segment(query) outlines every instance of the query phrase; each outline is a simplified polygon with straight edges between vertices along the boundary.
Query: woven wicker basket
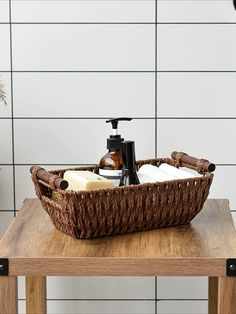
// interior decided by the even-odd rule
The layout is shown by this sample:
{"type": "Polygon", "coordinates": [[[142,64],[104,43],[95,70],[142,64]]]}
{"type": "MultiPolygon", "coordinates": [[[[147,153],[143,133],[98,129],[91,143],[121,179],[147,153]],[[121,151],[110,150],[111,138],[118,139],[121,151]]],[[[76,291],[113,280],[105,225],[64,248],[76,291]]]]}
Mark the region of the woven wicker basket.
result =
{"type": "MultiPolygon", "coordinates": [[[[90,191],[82,191],[76,192],[69,190],[64,190],[56,189],[60,195],[60,202],[58,203],[51,199],[52,191],[56,187],[52,184],[47,184],[37,178],[37,171],[32,171],[32,179],[35,185],[36,193],[41,202],[43,207],[50,216],[55,227],[59,230],[73,237],[83,239],[147,230],[171,226],[183,225],[188,223],[200,212],[209,193],[210,186],[213,178],[213,174],[202,170],[201,163],[196,167],[168,158],[155,159],[139,161],[137,163],[138,168],[144,164],[150,164],[158,166],[162,163],[167,163],[175,167],[183,166],[197,171],[203,175],[188,179],[178,179],[171,181],[152,183],[90,191]]],[[[98,173],[98,166],[93,167],[83,167],[75,168],[72,170],[88,170],[98,173]]],[[[69,169],[59,170],[50,171],[51,174],[58,175],[63,178],[64,172],[69,169]]]]}

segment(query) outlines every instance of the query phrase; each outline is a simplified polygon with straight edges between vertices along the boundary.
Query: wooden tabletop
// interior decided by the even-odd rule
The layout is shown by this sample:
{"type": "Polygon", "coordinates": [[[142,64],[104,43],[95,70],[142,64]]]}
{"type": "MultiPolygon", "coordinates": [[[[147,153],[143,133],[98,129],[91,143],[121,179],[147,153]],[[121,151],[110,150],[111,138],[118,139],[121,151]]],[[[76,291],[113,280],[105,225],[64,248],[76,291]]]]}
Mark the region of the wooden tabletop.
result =
{"type": "Polygon", "coordinates": [[[226,259],[231,258],[236,258],[236,234],[229,206],[228,200],[207,200],[203,209],[189,225],[135,233],[88,240],[76,240],[56,230],[47,214],[42,208],[38,199],[26,199],[21,209],[0,242],[0,257],[5,257],[9,259],[9,275],[16,275],[193,275],[216,276],[225,276],[226,268],[226,259]]]}

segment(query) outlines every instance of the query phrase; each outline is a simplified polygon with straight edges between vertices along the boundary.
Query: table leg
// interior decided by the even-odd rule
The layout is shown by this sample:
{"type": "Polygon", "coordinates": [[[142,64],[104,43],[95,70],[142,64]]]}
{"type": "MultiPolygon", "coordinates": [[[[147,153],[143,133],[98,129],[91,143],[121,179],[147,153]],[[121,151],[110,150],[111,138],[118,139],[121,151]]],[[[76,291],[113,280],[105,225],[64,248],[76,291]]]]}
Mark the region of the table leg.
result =
{"type": "Polygon", "coordinates": [[[29,314],[46,314],[46,277],[38,276],[27,276],[26,279],[26,313],[29,314]]]}
{"type": "Polygon", "coordinates": [[[17,314],[18,310],[18,305],[17,286],[17,278],[15,277],[2,276],[1,278],[0,276],[0,314],[17,314]]]}
{"type": "Polygon", "coordinates": [[[219,277],[218,281],[218,310],[217,314],[235,314],[236,312],[236,278],[232,277],[219,277]]]}
{"type": "Polygon", "coordinates": [[[208,280],[208,313],[211,314],[218,314],[218,277],[209,277],[208,280]]]}

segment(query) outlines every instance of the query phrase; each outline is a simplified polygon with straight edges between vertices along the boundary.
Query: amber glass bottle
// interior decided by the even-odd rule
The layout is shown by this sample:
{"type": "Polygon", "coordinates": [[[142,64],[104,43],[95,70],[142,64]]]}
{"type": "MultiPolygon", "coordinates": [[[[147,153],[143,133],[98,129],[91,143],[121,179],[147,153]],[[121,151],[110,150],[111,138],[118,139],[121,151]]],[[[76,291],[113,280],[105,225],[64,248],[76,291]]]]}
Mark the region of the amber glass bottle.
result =
{"type": "Polygon", "coordinates": [[[133,119],[129,118],[118,118],[114,119],[108,120],[105,122],[113,124],[112,125],[113,134],[107,139],[107,146],[108,152],[101,158],[99,166],[99,174],[107,178],[108,179],[112,180],[115,186],[119,186],[120,181],[122,173],[123,162],[122,155],[122,149],[121,144],[124,139],[118,133],[118,129],[117,131],[118,125],[118,121],[130,121],[133,119]]]}

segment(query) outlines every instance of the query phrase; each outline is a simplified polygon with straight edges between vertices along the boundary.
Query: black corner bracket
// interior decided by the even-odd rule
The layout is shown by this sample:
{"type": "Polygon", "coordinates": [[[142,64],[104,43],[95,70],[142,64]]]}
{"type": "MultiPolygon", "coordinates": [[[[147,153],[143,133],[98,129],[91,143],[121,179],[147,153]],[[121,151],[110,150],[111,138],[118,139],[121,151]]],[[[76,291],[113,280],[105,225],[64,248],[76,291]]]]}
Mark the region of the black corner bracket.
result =
{"type": "Polygon", "coordinates": [[[233,0],[234,7],[236,10],[236,0],[233,0]]]}
{"type": "Polygon", "coordinates": [[[0,258],[0,276],[8,276],[9,270],[9,262],[7,258],[0,258]]]}
{"type": "Polygon", "coordinates": [[[226,268],[226,272],[227,276],[236,276],[236,259],[227,259],[226,268]]]}

